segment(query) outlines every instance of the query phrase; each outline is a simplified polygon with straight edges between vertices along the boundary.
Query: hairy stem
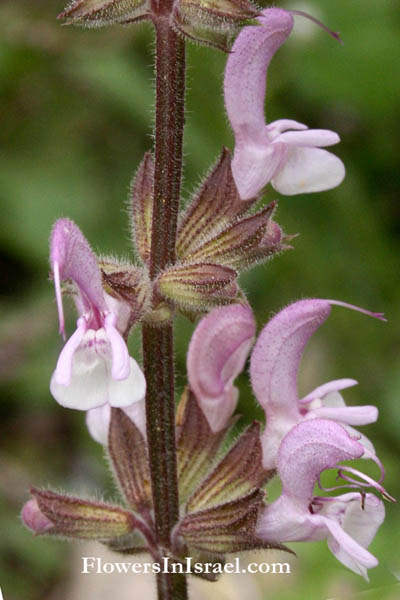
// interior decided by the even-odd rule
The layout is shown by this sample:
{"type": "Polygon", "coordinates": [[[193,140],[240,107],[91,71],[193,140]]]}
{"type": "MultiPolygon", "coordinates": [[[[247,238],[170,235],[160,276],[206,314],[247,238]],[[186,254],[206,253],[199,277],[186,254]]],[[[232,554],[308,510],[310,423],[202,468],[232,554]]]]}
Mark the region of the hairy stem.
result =
{"type": "MultiPolygon", "coordinates": [[[[150,276],[154,279],[165,266],[174,263],[178,211],[181,181],[182,157],[182,145],[184,122],[185,60],[185,42],[170,28],[168,16],[169,8],[165,2],[154,19],[156,34],[156,109],[155,132],[155,169],[150,276]]],[[[171,324],[156,328],[143,324],[143,347],[144,369],[147,384],[146,407],[148,445],[157,541],[160,548],[168,549],[170,545],[170,533],[179,516],[175,437],[174,373],[173,328],[171,324]]],[[[159,600],[185,600],[187,596],[185,575],[177,574],[160,574],[157,579],[159,600]]]]}

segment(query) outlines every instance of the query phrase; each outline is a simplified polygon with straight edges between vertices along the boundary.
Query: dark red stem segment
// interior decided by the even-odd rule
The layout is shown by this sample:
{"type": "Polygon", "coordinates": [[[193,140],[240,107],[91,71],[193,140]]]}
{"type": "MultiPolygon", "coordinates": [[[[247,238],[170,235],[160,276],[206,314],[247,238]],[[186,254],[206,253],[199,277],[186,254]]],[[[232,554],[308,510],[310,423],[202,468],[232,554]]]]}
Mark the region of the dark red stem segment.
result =
{"type": "MultiPolygon", "coordinates": [[[[152,233],[150,263],[150,275],[153,280],[167,264],[174,264],[182,164],[182,148],[184,120],[185,66],[185,43],[170,27],[166,6],[153,18],[156,32],[156,109],[155,132],[155,168],[152,233]]],[[[144,369],[147,385],[146,403],[147,433],[157,541],[161,551],[170,547],[170,533],[179,516],[175,434],[174,369],[173,330],[172,324],[156,327],[144,324],[142,332],[144,369]]],[[[159,574],[157,578],[158,600],[187,600],[186,577],[180,574],[159,574]]]]}
{"type": "Polygon", "coordinates": [[[182,160],[182,148],[184,121],[185,65],[185,41],[171,28],[168,17],[161,15],[155,19],[156,39],[156,111],[155,134],[155,170],[151,253],[150,262],[150,277],[154,279],[167,264],[173,264],[175,260],[175,247],[181,182],[182,160]]]}

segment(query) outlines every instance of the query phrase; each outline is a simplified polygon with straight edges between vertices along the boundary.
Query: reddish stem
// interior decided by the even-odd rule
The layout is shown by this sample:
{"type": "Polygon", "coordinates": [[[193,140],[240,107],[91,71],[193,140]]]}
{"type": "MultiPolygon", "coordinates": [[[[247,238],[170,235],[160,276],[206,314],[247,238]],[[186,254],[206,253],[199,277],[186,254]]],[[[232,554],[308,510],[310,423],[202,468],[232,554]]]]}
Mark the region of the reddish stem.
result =
{"type": "MultiPolygon", "coordinates": [[[[158,13],[153,19],[156,32],[156,109],[155,132],[155,168],[150,276],[153,280],[165,266],[175,262],[175,249],[181,180],[184,119],[185,69],[185,43],[169,25],[169,7],[165,3],[157,8],[158,13]]],[[[170,533],[179,516],[175,437],[174,359],[173,344],[173,328],[171,324],[155,327],[144,323],[142,332],[144,369],[147,385],[146,404],[147,434],[157,542],[160,549],[170,549],[170,533]]],[[[158,600],[186,600],[187,595],[185,575],[168,573],[157,575],[158,600]]]]}

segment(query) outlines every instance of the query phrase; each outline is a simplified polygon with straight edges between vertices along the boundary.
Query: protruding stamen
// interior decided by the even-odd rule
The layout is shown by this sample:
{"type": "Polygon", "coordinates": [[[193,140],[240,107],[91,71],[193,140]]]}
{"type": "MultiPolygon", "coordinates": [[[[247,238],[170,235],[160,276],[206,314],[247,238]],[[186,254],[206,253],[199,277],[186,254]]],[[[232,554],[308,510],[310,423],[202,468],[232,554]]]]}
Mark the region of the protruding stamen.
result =
{"type": "Polygon", "coordinates": [[[383,313],[379,312],[375,312],[364,309],[355,305],[340,301],[327,299],[326,301],[330,303],[332,305],[336,305],[351,309],[356,311],[367,315],[382,321],[387,322],[387,320],[383,313]]]}
{"type": "Polygon", "coordinates": [[[397,502],[385,489],[382,485],[367,475],[349,466],[346,466],[339,470],[338,475],[339,477],[353,485],[361,487],[371,487],[375,489],[386,499],[392,502],[397,502]],[[346,474],[351,473],[360,479],[360,481],[351,477],[346,474]]]}
{"type": "Polygon", "coordinates": [[[59,320],[59,332],[62,336],[64,340],[66,340],[65,325],[64,315],[63,308],[61,286],[60,281],[59,266],[57,261],[54,261],[53,268],[54,281],[56,298],[57,307],[59,320]]]}
{"type": "Polygon", "coordinates": [[[343,46],[343,42],[340,36],[339,32],[335,32],[329,28],[323,23],[308,13],[300,10],[290,10],[289,12],[293,15],[301,16],[308,19],[320,27],[324,30],[332,37],[336,40],[343,46]]]}

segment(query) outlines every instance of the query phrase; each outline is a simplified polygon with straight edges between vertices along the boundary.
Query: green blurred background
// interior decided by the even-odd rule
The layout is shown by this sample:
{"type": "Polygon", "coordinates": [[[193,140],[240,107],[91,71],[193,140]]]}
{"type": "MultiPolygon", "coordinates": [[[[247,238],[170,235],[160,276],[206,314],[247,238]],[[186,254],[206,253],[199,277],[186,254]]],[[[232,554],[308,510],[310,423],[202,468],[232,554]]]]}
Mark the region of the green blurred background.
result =
{"type": "MultiPolygon", "coordinates": [[[[81,554],[80,546],[33,537],[20,524],[18,515],[31,483],[76,491],[113,490],[102,459],[102,449],[88,437],[82,412],[63,410],[50,396],[48,383],[61,347],[52,288],[48,280],[48,238],[53,221],[62,215],[75,219],[97,251],[127,256],[131,253],[126,205],[129,182],[145,150],[150,149],[153,113],[152,32],[149,26],[88,31],[60,26],[55,17],[63,7],[62,0],[0,0],[0,199],[1,203],[0,268],[1,301],[0,346],[1,431],[0,440],[0,582],[5,600],[71,599],[71,584],[79,586],[79,572],[72,555],[81,554]]],[[[313,25],[297,17],[294,34],[274,60],[268,79],[267,119],[293,118],[318,128],[338,130],[343,142],[333,150],[346,162],[347,176],[341,187],[328,193],[281,198],[277,220],[287,233],[300,233],[293,250],[243,276],[242,282],[255,309],[259,326],[284,304],[301,297],[336,298],[376,310],[384,310],[389,320],[387,324],[335,307],[327,324],[314,336],[305,356],[299,384],[303,393],[330,379],[353,376],[361,385],[344,393],[349,404],[376,404],[380,411],[379,424],[366,428],[386,466],[388,491],[400,498],[398,458],[400,453],[399,283],[400,218],[398,165],[399,161],[400,83],[399,5],[397,0],[313,0],[278,2],[282,7],[307,10],[343,35],[342,47],[313,25]]],[[[254,598],[277,600],[344,598],[399,598],[400,558],[400,518],[397,506],[387,504],[387,518],[370,550],[380,558],[380,566],[371,572],[371,585],[344,569],[330,554],[325,543],[296,545],[299,556],[290,578],[258,579],[254,598]]],[[[209,48],[188,47],[188,81],[184,192],[186,199],[225,143],[232,148],[232,137],[223,107],[222,80],[226,56],[209,48]]],[[[185,348],[194,325],[180,318],[177,342],[178,386],[184,385],[185,348]]],[[[251,396],[246,376],[240,376],[242,423],[262,415],[251,396]]],[[[132,575],[130,594],[114,589],[116,599],[140,597],[132,575]]],[[[207,584],[198,597],[213,598],[213,584],[207,584]]],[[[132,352],[139,356],[139,335],[132,336],[132,352]]],[[[102,600],[101,592],[85,592],[85,598],[102,600]]],[[[231,584],[222,580],[219,595],[231,584]]],[[[269,190],[270,200],[278,195],[269,190]]]]}

